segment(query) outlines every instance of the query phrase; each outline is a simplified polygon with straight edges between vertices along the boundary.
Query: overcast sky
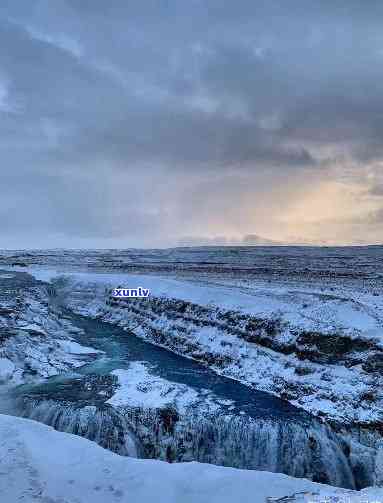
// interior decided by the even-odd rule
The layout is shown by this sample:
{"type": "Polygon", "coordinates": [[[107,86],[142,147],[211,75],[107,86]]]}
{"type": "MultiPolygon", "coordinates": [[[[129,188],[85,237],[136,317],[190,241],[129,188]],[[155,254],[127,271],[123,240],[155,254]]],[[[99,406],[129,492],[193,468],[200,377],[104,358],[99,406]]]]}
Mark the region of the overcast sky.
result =
{"type": "Polygon", "coordinates": [[[250,233],[274,240],[341,243],[383,242],[383,2],[370,0],[231,0],[1,0],[0,9],[0,248],[169,246],[188,238],[223,238],[239,242],[250,233]]]}

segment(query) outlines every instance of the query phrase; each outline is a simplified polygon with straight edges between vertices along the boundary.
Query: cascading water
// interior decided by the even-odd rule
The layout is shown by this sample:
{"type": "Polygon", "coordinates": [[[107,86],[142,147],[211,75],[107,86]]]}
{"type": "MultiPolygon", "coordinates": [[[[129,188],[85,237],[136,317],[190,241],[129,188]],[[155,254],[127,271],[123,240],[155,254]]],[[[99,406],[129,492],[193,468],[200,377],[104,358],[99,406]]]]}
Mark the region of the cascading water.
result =
{"type": "Polygon", "coordinates": [[[73,404],[63,405],[50,400],[39,402],[32,400],[24,401],[24,408],[22,416],[44,423],[53,427],[57,430],[81,436],[93,441],[105,448],[122,455],[138,457],[137,441],[126,420],[111,407],[106,406],[102,408],[92,405],[81,407],[77,407],[73,404]]]}
{"type": "Polygon", "coordinates": [[[355,483],[350,465],[345,454],[348,447],[325,427],[319,424],[305,425],[290,421],[284,422],[268,419],[255,419],[247,417],[226,415],[213,415],[207,416],[195,415],[177,418],[173,410],[148,411],[137,409],[126,409],[124,415],[131,427],[137,434],[143,444],[144,452],[147,456],[151,455],[150,449],[153,444],[155,457],[168,460],[183,461],[197,460],[203,462],[248,469],[264,470],[284,473],[297,477],[305,477],[317,481],[345,487],[354,487],[355,483]]]}
{"type": "Polygon", "coordinates": [[[100,445],[122,455],[181,462],[193,460],[238,468],[264,470],[284,473],[296,477],[304,477],[315,481],[348,488],[355,488],[359,483],[354,478],[347,454],[347,445],[326,427],[315,422],[309,426],[290,421],[283,422],[271,420],[225,415],[202,416],[198,414],[180,416],[176,411],[170,408],[160,409],[147,409],[132,407],[117,411],[108,405],[99,406],[93,405],[79,407],[72,403],[26,398],[23,401],[23,416],[48,424],[58,430],[80,435],[96,442],[100,445]]]}

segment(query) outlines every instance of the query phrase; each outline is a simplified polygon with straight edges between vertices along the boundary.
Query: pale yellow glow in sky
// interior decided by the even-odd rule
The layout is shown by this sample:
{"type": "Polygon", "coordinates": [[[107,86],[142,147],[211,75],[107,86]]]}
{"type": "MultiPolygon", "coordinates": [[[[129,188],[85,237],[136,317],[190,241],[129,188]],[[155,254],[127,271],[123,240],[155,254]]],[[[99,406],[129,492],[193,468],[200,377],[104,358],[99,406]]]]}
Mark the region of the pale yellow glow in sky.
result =
{"type": "MultiPolygon", "coordinates": [[[[337,244],[348,244],[365,242],[376,243],[383,241],[382,225],[372,217],[382,206],[381,197],[376,197],[369,192],[371,178],[366,173],[361,177],[356,177],[352,174],[357,171],[329,169],[319,174],[314,171],[310,177],[288,176],[277,183],[269,183],[268,177],[257,177],[241,185],[241,191],[237,206],[231,200],[225,209],[221,203],[228,198],[219,197],[221,207],[212,201],[211,211],[206,213],[209,224],[209,237],[223,236],[237,240],[247,234],[257,234],[277,241],[337,244]]],[[[198,236],[198,228],[194,234],[198,236]]]]}

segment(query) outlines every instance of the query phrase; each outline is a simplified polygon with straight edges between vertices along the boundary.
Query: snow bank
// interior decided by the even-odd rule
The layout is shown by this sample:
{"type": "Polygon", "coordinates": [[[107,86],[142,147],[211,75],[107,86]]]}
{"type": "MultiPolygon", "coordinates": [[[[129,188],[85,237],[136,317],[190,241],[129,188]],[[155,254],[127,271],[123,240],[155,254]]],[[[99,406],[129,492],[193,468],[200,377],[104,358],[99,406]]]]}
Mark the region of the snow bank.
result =
{"type": "Polygon", "coordinates": [[[4,415],[0,415],[0,470],[0,488],[1,500],[7,503],[15,503],[19,501],[80,503],[122,503],[126,502],[145,503],[153,502],[162,503],[264,503],[267,496],[280,497],[302,491],[319,493],[312,501],[331,496],[338,497],[340,502],[383,501],[383,490],[369,489],[358,493],[331,488],[302,479],[295,479],[285,475],[241,470],[196,463],[168,464],[160,461],[142,460],[118,456],[82,438],[65,433],[56,432],[51,428],[36,422],[4,415]]]}
{"type": "MultiPolygon", "coordinates": [[[[115,393],[107,402],[116,407],[121,406],[153,408],[159,408],[172,405],[180,412],[185,412],[186,408],[191,407],[203,398],[192,388],[186,385],[172,382],[152,374],[148,366],[141,362],[132,362],[128,369],[116,369],[111,373],[118,378],[118,388],[115,393]]],[[[209,396],[208,390],[205,390],[204,399],[205,410],[211,412],[216,410],[220,407],[213,402],[213,397],[209,396]]],[[[232,403],[229,399],[226,404],[231,405],[232,403]]]]}
{"type": "Polygon", "coordinates": [[[104,352],[93,348],[81,345],[78,343],[74,341],[66,340],[58,340],[57,343],[66,353],[75,355],[79,355],[84,354],[84,355],[93,354],[101,354],[104,352]]]}

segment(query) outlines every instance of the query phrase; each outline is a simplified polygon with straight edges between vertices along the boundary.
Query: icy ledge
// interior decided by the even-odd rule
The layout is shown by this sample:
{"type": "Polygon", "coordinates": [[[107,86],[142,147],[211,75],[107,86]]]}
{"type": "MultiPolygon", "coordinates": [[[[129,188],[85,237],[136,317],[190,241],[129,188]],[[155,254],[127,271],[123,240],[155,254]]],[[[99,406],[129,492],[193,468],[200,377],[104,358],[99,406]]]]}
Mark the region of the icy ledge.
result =
{"type": "Polygon", "coordinates": [[[0,415],[0,490],[2,502],[13,503],[21,501],[41,503],[85,503],[126,502],[145,503],[149,502],[164,503],[242,503],[265,503],[267,496],[280,497],[306,490],[317,495],[307,500],[318,501],[327,496],[339,497],[338,501],[354,502],[383,502],[383,489],[369,488],[360,492],[346,491],[279,474],[240,470],[197,463],[168,464],[160,461],[140,460],[119,456],[103,449],[90,441],[70,434],[57,432],[48,426],[32,421],[4,415],[0,415]]]}

